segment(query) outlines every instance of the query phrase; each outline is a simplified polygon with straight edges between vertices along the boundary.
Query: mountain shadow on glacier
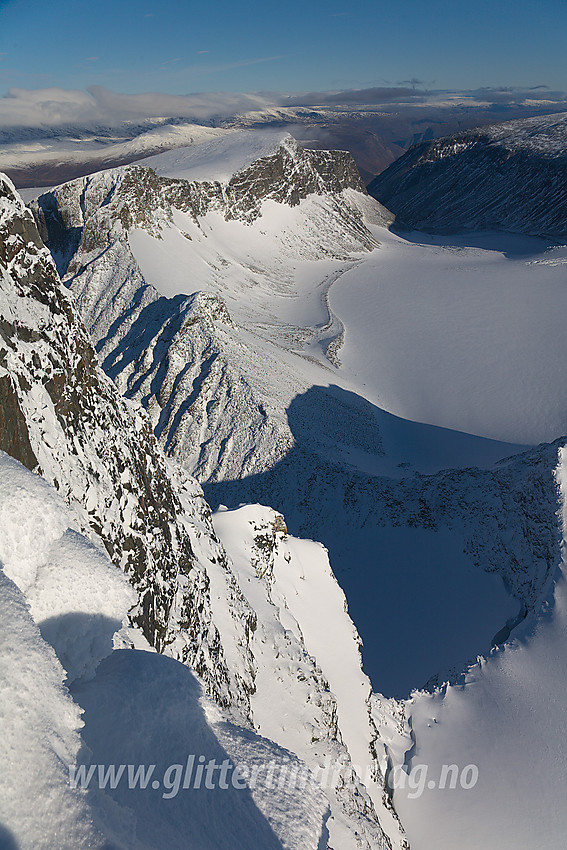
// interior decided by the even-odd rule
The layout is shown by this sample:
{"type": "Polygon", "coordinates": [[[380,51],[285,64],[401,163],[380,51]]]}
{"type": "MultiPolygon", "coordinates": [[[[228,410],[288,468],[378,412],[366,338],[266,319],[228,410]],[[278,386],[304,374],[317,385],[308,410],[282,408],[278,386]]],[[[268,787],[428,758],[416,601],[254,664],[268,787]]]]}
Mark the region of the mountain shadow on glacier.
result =
{"type": "Polygon", "coordinates": [[[480,653],[489,653],[493,638],[522,606],[535,606],[559,555],[556,484],[553,473],[557,447],[545,445],[533,450],[397,419],[352,393],[334,386],[313,388],[295,398],[286,412],[296,444],[281,461],[264,473],[237,480],[204,484],[205,493],[213,508],[223,504],[230,508],[249,501],[267,504],[284,514],[290,534],[320,540],[329,550],[331,565],[348,598],[349,610],[363,640],[363,663],[376,691],[399,698],[442,677],[454,677],[480,653]],[[526,516],[536,517],[533,534],[526,531],[526,516]],[[435,456],[434,475],[418,468],[430,465],[435,456]]]}
{"type": "Polygon", "coordinates": [[[511,233],[501,230],[471,230],[458,233],[438,234],[417,230],[396,220],[395,224],[390,229],[395,233],[399,233],[405,241],[417,244],[429,244],[458,251],[468,248],[477,248],[483,251],[492,251],[503,254],[506,259],[513,260],[524,259],[532,256],[539,257],[547,251],[565,243],[543,237],[524,234],[511,233]]]}

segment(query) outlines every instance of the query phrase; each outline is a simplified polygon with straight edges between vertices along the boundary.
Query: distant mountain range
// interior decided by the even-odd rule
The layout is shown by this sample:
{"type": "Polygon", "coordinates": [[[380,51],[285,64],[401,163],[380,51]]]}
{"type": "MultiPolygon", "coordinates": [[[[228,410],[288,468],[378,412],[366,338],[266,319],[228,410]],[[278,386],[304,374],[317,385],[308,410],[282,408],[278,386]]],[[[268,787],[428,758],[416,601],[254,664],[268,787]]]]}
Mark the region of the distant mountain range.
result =
{"type": "Polygon", "coordinates": [[[414,144],[494,122],[497,108],[509,119],[546,114],[555,108],[551,102],[524,104],[490,105],[451,98],[445,102],[423,102],[416,94],[405,102],[375,106],[361,103],[303,106],[274,106],[201,123],[176,116],[134,122],[126,121],[119,126],[93,125],[78,125],[47,128],[5,128],[0,131],[0,167],[19,187],[50,186],[103,169],[125,164],[163,151],[185,146],[234,129],[285,129],[307,148],[348,150],[353,156],[364,182],[368,182],[414,144]]]}

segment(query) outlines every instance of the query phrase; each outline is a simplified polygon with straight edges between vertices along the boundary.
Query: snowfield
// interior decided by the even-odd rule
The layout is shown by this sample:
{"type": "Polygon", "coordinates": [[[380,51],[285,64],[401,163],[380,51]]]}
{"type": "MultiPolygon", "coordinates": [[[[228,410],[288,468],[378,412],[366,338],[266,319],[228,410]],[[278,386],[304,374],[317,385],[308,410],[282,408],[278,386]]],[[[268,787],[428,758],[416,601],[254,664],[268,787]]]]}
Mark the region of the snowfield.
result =
{"type": "Polygon", "coordinates": [[[567,351],[562,316],[567,307],[567,247],[551,245],[536,238],[494,233],[452,237],[429,237],[418,233],[407,239],[383,234],[382,245],[367,262],[344,274],[330,293],[330,305],[345,324],[345,341],[340,353],[344,368],[353,375],[357,388],[373,402],[402,418],[512,443],[532,444],[555,439],[567,431],[567,375],[564,368],[567,351]]]}
{"type": "Polygon", "coordinates": [[[274,763],[273,773],[279,781],[281,767],[300,763],[287,751],[249,731],[228,722],[203,694],[197,678],[186,666],[158,654],[129,649],[115,651],[100,666],[93,681],[77,684],[71,693],[85,712],[83,738],[88,749],[88,765],[155,765],[154,778],[147,789],[131,789],[125,780],[102,795],[95,787],[92,793],[93,805],[104,812],[108,833],[123,846],[144,850],[166,850],[175,846],[192,850],[295,850],[298,846],[316,850],[328,816],[327,802],[318,786],[311,780],[300,794],[293,784],[275,782],[272,788],[266,769],[258,773],[258,783],[251,791],[242,779],[235,788],[231,769],[222,787],[217,770],[210,788],[198,782],[193,771],[188,788],[174,782],[193,754],[196,765],[214,760],[219,767],[225,761],[248,768],[257,763],[274,763]]]}
{"type": "MultiPolygon", "coordinates": [[[[261,733],[299,754],[312,770],[324,769],[331,762],[339,765],[345,754],[320,738],[313,723],[312,704],[320,699],[306,698],[302,686],[308,675],[319,678],[323,691],[330,690],[333,695],[340,734],[352,760],[355,773],[374,803],[383,827],[395,837],[399,828],[383,803],[383,787],[377,779],[373,750],[376,734],[369,712],[371,684],[362,669],[358,634],[348,614],[344,594],[330,568],[327,552],[321,544],[288,536],[283,521],[272,509],[256,505],[247,505],[234,510],[219,509],[213,516],[215,529],[233,563],[241,592],[257,614],[258,624],[252,647],[257,667],[258,692],[251,698],[254,722],[261,733]],[[309,672],[302,653],[285,651],[286,643],[294,648],[302,645],[314,665],[309,672]],[[280,711],[274,711],[274,704],[281,705],[280,711]]],[[[334,818],[329,824],[331,842],[345,848],[350,842],[347,825],[334,818]]],[[[362,799],[365,792],[360,784],[356,792],[362,799]]],[[[335,791],[326,789],[332,801],[335,791]]]]}
{"type": "Polygon", "coordinates": [[[285,130],[210,130],[201,127],[205,141],[197,141],[193,147],[185,147],[148,157],[144,163],[161,175],[174,178],[198,181],[214,181],[227,182],[235,173],[244,169],[261,157],[268,156],[276,153],[283,139],[291,137],[285,130]],[[207,132],[212,138],[206,138],[207,132]]]}
{"type": "MultiPolygon", "coordinates": [[[[318,199],[309,197],[300,210],[267,200],[263,205],[261,223],[254,227],[241,221],[228,221],[214,212],[197,224],[186,214],[175,211],[172,225],[164,228],[158,239],[141,229],[130,232],[130,247],[146,281],[168,298],[202,289],[222,296],[237,324],[254,324],[267,339],[279,343],[286,328],[296,328],[297,351],[326,362],[326,344],[342,333],[335,378],[389,413],[409,422],[418,422],[514,445],[550,441],[567,431],[567,379],[562,365],[567,354],[561,316],[567,304],[567,249],[534,237],[493,233],[447,238],[418,234],[406,239],[374,226],[373,233],[380,246],[349,261],[317,259],[304,234],[320,215],[318,199]],[[304,247],[300,256],[279,258],[272,246],[282,239],[304,247]],[[314,335],[329,322],[329,307],[336,320],[323,338],[314,335]],[[210,271],[218,266],[218,284],[210,271]]],[[[460,437],[447,434],[444,439],[446,456],[441,459],[431,444],[423,450],[422,465],[457,466],[459,459],[450,457],[451,447],[460,437]]],[[[474,452],[473,442],[460,438],[462,445],[474,452]]],[[[412,439],[405,439],[404,452],[412,452],[412,439]]]]}
{"type": "Polygon", "coordinates": [[[0,846],[8,850],[53,850],[56,846],[64,850],[102,847],[103,843],[93,824],[92,816],[83,795],[72,791],[68,783],[68,764],[74,763],[80,748],[80,709],[72,700],[63,685],[65,673],[53,650],[43,639],[31,616],[24,596],[15,584],[0,569],[0,612],[2,623],[0,634],[0,719],[2,730],[0,745],[0,759],[2,766],[0,777],[0,846]]]}

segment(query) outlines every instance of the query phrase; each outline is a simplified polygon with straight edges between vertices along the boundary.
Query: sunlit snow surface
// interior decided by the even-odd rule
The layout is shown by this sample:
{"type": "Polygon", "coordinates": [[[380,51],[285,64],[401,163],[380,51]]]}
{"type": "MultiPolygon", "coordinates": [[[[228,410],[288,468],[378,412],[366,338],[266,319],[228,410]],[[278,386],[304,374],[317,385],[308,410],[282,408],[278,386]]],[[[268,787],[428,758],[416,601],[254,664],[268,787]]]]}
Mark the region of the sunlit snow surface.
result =
{"type": "MultiPolygon", "coordinates": [[[[270,590],[267,594],[262,580],[253,565],[254,530],[262,519],[269,521],[273,515],[271,509],[249,504],[233,511],[220,510],[214,514],[215,530],[232,560],[242,593],[247,597],[265,627],[279,617],[286,630],[302,636],[307,650],[316,661],[336,698],[343,736],[355,763],[364,767],[369,760],[368,743],[369,738],[367,705],[370,683],[362,671],[356,631],[345,608],[345,597],[330,569],[327,552],[321,544],[288,536],[275,555],[272,574],[266,580],[270,590]]],[[[266,733],[276,741],[284,730],[275,728],[272,703],[274,685],[272,685],[269,702],[258,706],[260,728],[266,725],[266,733]]],[[[288,735],[297,735],[305,724],[304,707],[289,705],[297,714],[297,724],[289,724],[288,735]]],[[[261,672],[265,676],[273,676],[273,660],[268,657],[268,669],[261,672]]],[[[253,697],[254,704],[262,697],[259,693],[253,697]]]]}
{"type": "Polygon", "coordinates": [[[99,662],[112,650],[114,633],[119,630],[129,608],[135,601],[135,593],[124,575],[112,566],[106,555],[73,528],[76,519],[60,497],[41,477],[31,474],[16,460],[0,451],[0,567],[25,595],[33,617],[45,639],[54,649],[67,674],[67,681],[92,676],[99,662]]]}
{"type": "Polygon", "coordinates": [[[196,181],[227,181],[235,173],[247,167],[259,158],[276,153],[282,140],[290,135],[283,129],[276,130],[268,129],[251,132],[246,130],[234,131],[216,131],[216,138],[210,130],[212,138],[191,147],[186,147],[149,157],[142,162],[163,176],[196,181]]]}
{"type": "Polygon", "coordinates": [[[0,451],[0,763],[0,847],[4,850],[91,850],[104,847],[119,850],[164,850],[174,847],[199,850],[287,850],[319,848],[329,806],[320,788],[310,781],[299,795],[293,782],[282,787],[261,774],[254,789],[216,786],[216,793],[196,785],[168,797],[167,772],[170,765],[185,765],[189,756],[233,764],[303,767],[293,754],[249,730],[230,723],[204,694],[194,674],[182,663],[157,653],[130,649],[113,650],[112,638],[136,596],[125,576],[86,538],[69,528],[76,518],[55,490],[8,455],[0,451]],[[77,765],[156,765],[156,787],[130,789],[126,778],[113,789],[100,790],[95,779],[86,794],[70,786],[69,769],[77,765]]]}
{"type": "Polygon", "coordinates": [[[384,234],[382,247],[368,261],[343,276],[330,295],[330,304],[346,325],[345,342],[341,352],[345,370],[349,370],[363,393],[382,407],[401,417],[509,442],[534,443],[551,440],[567,431],[567,343],[563,319],[567,306],[567,246],[549,247],[542,239],[494,233],[446,238],[413,234],[408,240],[384,234]]]}
{"type": "MultiPolygon", "coordinates": [[[[268,201],[264,204],[262,218],[255,227],[210,213],[198,229],[188,216],[177,212],[173,226],[164,230],[160,241],[139,230],[132,233],[129,242],[147,280],[166,296],[210,288],[222,295],[237,321],[256,311],[258,318],[314,329],[324,324],[328,315],[324,300],[327,290],[330,308],[344,327],[344,342],[337,352],[342,365],[337,374],[353,389],[384,410],[404,419],[513,444],[533,444],[553,439],[567,431],[567,378],[563,365],[567,357],[567,338],[563,331],[563,316],[567,308],[567,246],[552,246],[534,237],[493,233],[457,237],[397,236],[381,228],[373,228],[381,246],[351,263],[304,259],[282,268],[279,285],[255,285],[253,264],[269,269],[275,280],[281,264],[280,247],[274,253],[272,240],[296,237],[301,242],[301,218],[311,218],[318,202],[307,199],[300,211],[268,201]],[[211,283],[210,266],[223,257],[233,266],[218,288],[211,283]]],[[[411,433],[409,424],[400,423],[405,454],[427,471],[438,456],[440,465],[460,465],[455,443],[461,441],[476,462],[482,454],[469,439],[444,434],[444,459],[432,439],[429,446],[420,445],[421,459],[415,457],[415,443],[424,443],[424,432],[411,433]]],[[[385,423],[386,439],[401,448],[397,428],[385,423]]],[[[309,344],[303,353],[317,356],[322,351],[309,344]]]]}

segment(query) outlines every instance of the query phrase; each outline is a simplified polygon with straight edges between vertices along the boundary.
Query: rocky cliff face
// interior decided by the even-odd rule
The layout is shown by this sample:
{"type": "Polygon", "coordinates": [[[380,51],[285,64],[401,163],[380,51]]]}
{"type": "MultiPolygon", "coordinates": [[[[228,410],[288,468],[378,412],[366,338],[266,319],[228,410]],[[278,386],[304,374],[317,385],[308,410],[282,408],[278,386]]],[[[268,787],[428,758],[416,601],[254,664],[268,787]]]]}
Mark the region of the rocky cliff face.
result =
{"type": "MultiPolygon", "coordinates": [[[[262,204],[267,200],[292,206],[297,205],[311,194],[336,194],[346,189],[364,192],[364,186],[351,156],[345,151],[306,151],[290,137],[283,140],[276,154],[262,157],[234,175],[228,182],[194,182],[158,176],[151,168],[139,164],[112,170],[71,182],[44,194],[34,206],[42,236],[53,252],[64,245],[62,264],[80,244],[83,252],[88,253],[100,245],[105,216],[99,214],[97,223],[91,219],[100,206],[110,204],[106,219],[118,218],[125,229],[140,227],[159,234],[160,218],[171,221],[172,209],[182,210],[198,220],[210,212],[220,212],[227,220],[238,219],[250,222],[259,217],[262,204]]],[[[371,241],[358,216],[358,222],[351,222],[359,237],[371,241]]]]}
{"type": "MultiPolygon", "coordinates": [[[[185,513],[172,483],[167,467],[144,413],[122,400],[111,381],[104,375],[80,321],[76,316],[47,249],[41,243],[33,218],[15,193],[7,178],[0,183],[0,239],[1,301],[0,390],[2,397],[1,448],[52,483],[76,512],[81,529],[104,546],[114,562],[129,576],[140,597],[131,617],[158,651],[170,651],[196,668],[220,703],[229,704],[229,676],[217,633],[211,622],[207,574],[195,552],[194,539],[203,531],[187,529],[188,524],[205,530],[214,541],[208,508],[198,487],[193,487],[193,500],[185,513]]],[[[211,558],[219,555],[212,547],[211,558]]]]}
{"type": "Polygon", "coordinates": [[[478,130],[472,130],[414,146],[368,185],[368,192],[392,211],[403,225],[428,232],[447,233],[469,230],[506,230],[563,240],[567,235],[567,120],[563,114],[509,122],[478,130]]]}

